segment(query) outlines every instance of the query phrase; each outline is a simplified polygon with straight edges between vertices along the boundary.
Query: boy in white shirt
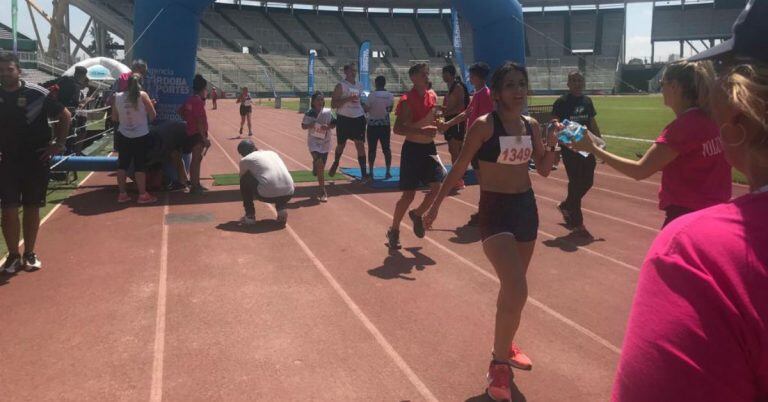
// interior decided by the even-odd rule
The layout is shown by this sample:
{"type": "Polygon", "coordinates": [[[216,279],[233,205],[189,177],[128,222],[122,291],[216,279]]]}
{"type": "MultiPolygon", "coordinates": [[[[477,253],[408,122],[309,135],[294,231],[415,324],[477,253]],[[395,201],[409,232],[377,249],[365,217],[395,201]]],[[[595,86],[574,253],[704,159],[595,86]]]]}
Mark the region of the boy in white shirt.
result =
{"type": "Polygon", "coordinates": [[[304,116],[302,123],[302,129],[308,130],[308,147],[313,160],[313,174],[318,178],[319,190],[318,200],[321,202],[327,202],[327,194],[325,188],[324,173],[328,155],[330,151],[332,141],[331,130],[336,127],[336,120],[329,108],[325,108],[325,103],[323,94],[318,91],[311,96],[311,106],[304,116]]]}

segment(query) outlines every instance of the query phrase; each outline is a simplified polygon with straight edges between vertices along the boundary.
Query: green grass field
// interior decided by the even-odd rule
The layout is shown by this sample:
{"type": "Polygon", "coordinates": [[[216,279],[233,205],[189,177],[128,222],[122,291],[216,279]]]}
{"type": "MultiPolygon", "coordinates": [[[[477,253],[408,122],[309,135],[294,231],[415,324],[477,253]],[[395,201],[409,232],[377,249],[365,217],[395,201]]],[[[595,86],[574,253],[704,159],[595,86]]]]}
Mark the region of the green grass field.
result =
{"type": "MultiPolygon", "coordinates": [[[[649,140],[654,140],[667,124],[674,119],[674,113],[668,108],[664,106],[662,97],[658,95],[644,95],[612,96],[591,96],[598,114],[596,119],[603,134],[615,136],[649,140]]],[[[619,139],[607,139],[608,145],[608,151],[626,158],[637,159],[637,154],[643,154],[651,144],[647,142],[619,139]]],[[[530,105],[551,105],[555,100],[556,96],[531,96],[529,100],[530,105]]],[[[282,99],[282,105],[283,109],[298,111],[299,101],[295,99],[282,99]]],[[[746,183],[744,176],[734,171],[734,180],[741,183],[746,183]]],[[[273,107],[275,102],[269,101],[262,101],[262,105],[273,107]]]]}

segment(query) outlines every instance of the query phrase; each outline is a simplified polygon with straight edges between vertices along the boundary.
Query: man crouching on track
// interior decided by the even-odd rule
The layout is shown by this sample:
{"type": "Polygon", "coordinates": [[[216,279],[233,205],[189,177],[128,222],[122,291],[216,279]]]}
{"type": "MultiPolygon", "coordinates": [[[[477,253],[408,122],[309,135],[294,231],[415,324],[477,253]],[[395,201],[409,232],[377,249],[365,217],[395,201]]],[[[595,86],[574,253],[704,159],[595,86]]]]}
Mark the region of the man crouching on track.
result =
{"type": "Polygon", "coordinates": [[[242,158],[240,162],[240,188],[245,211],[245,215],[240,222],[245,225],[251,225],[256,224],[254,198],[265,203],[275,204],[278,222],[284,225],[287,223],[287,205],[294,193],[294,182],[285,164],[275,152],[266,150],[259,151],[251,140],[242,140],[237,149],[242,158]]]}
{"type": "Polygon", "coordinates": [[[413,229],[416,236],[423,239],[425,232],[421,217],[430,207],[439,189],[443,173],[442,168],[436,159],[437,151],[434,141],[437,131],[434,120],[434,109],[438,99],[433,91],[428,91],[429,73],[427,64],[419,63],[409,68],[409,75],[413,85],[412,90],[402,96],[395,113],[397,117],[393,130],[394,134],[406,136],[401,153],[400,179],[399,188],[404,192],[396,205],[392,225],[387,234],[389,249],[400,249],[399,226],[405,214],[415,197],[416,190],[422,185],[428,185],[431,189],[417,209],[407,212],[413,223],[413,229]]]}

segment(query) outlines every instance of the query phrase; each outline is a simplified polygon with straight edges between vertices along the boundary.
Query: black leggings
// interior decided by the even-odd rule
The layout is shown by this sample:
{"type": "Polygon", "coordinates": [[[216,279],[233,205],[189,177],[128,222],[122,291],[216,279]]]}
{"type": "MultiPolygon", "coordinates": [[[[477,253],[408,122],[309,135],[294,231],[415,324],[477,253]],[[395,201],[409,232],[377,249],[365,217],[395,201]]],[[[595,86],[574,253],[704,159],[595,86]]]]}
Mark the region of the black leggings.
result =
{"type": "Polygon", "coordinates": [[[381,142],[382,149],[385,159],[386,165],[388,172],[391,166],[392,156],[390,145],[390,126],[374,126],[368,125],[367,130],[368,156],[369,165],[373,167],[377,151],[377,142],[381,142]]]}
{"type": "Polygon", "coordinates": [[[246,216],[253,217],[255,216],[255,211],[254,198],[265,203],[275,204],[278,211],[285,209],[292,196],[288,196],[269,198],[260,196],[258,192],[258,181],[249,171],[240,177],[240,189],[246,216]]]}
{"type": "Polygon", "coordinates": [[[579,226],[583,225],[583,215],[581,207],[582,199],[593,186],[596,163],[596,159],[594,155],[584,157],[576,152],[567,148],[562,148],[562,158],[566,171],[569,180],[568,185],[568,192],[566,200],[560,204],[561,208],[569,212],[570,216],[570,223],[574,226],[579,226]]]}

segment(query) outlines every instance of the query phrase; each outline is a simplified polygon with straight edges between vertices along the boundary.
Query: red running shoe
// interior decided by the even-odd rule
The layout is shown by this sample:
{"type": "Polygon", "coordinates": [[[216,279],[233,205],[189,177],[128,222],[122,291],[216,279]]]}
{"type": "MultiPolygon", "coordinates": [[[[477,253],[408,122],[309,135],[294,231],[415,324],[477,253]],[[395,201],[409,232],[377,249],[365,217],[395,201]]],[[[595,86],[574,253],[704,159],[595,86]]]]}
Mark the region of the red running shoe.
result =
{"type": "Polygon", "coordinates": [[[489,367],[487,375],[488,386],[486,391],[489,397],[495,401],[511,401],[511,396],[510,379],[512,375],[511,367],[508,364],[492,361],[489,367]]]}
{"type": "Polygon", "coordinates": [[[524,353],[521,350],[513,341],[510,346],[509,355],[509,362],[512,367],[522,370],[528,371],[532,370],[532,362],[530,358],[524,353]]]}

